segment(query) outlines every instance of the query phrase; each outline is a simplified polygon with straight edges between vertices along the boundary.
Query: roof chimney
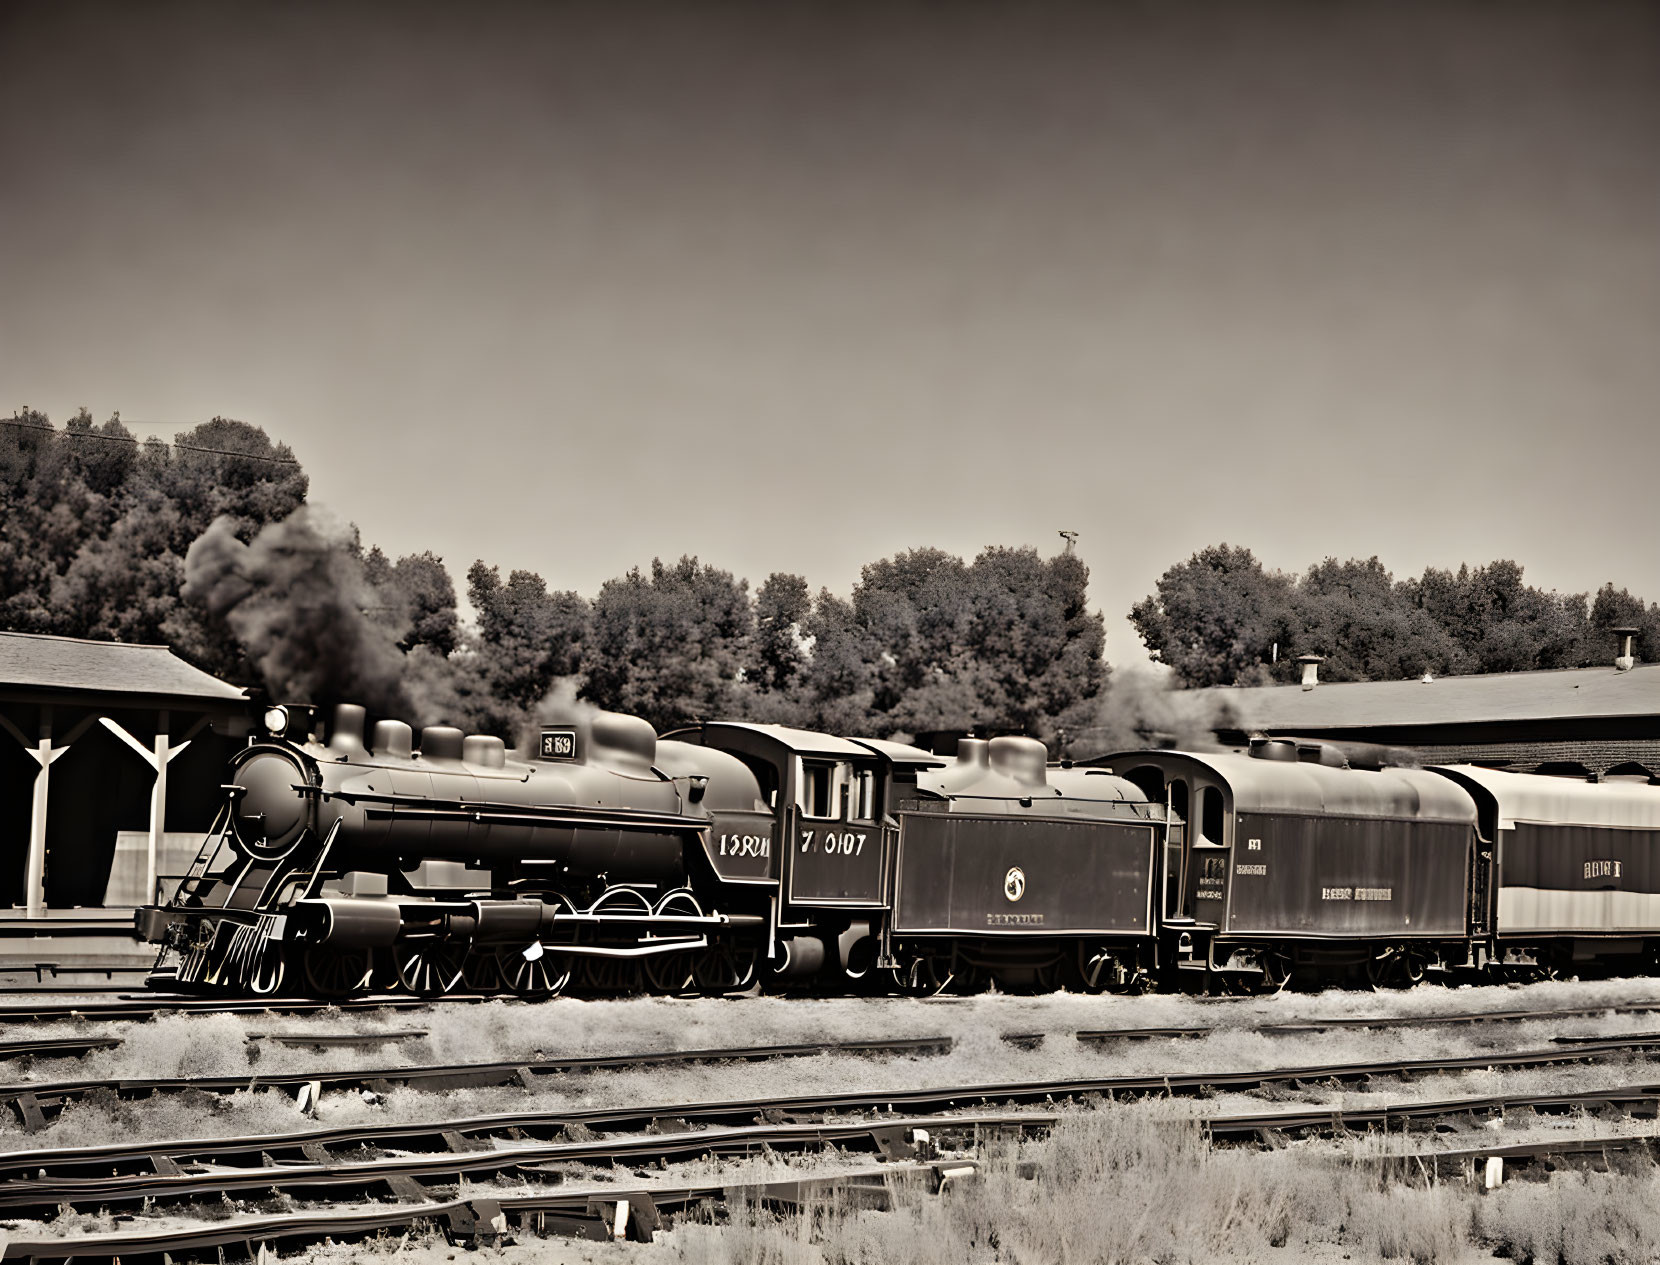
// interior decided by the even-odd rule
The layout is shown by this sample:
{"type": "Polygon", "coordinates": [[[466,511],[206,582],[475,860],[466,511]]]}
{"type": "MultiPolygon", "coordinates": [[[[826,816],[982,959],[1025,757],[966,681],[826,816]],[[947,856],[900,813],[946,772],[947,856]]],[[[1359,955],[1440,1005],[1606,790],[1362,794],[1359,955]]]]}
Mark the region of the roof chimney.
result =
{"type": "Polygon", "coordinates": [[[1324,661],[1324,656],[1313,654],[1300,655],[1297,661],[1302,667],[1302,675],[1301,682],[1303,690],[1311,690],[1315,688],[1318,682],[1317,674],[1318,670],[1318,665],[1324,661]]]}
{"type": "Polygon", "coordinates": [[[1615,666],[1618,671],[1627,671],[1635,666],[1634,641],[1640,630],[1636,627],[1622,626],[1612,630],[1619,639],[1620,652],[1615,661],[1615,666]]]}

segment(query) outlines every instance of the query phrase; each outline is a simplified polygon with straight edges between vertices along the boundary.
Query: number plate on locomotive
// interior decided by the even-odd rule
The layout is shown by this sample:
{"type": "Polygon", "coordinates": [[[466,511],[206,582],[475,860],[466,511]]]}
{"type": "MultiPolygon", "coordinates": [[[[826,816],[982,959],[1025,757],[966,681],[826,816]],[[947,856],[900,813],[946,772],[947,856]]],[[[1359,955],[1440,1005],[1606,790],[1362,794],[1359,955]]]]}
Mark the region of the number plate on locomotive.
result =
{"type": "Polygon", "coordinates": [[[540,734],[540,757],[545,760],[558,759],[574,759],[576,755],[576,732],[574,728],[545,728],[540,734]]]}

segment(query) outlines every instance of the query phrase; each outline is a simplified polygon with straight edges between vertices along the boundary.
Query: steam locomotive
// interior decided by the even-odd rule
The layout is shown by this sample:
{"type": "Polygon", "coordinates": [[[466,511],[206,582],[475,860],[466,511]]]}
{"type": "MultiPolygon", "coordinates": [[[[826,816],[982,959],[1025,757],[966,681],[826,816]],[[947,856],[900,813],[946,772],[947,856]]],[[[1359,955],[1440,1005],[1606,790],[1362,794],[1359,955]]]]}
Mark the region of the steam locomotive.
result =
{"type": "Polygon", "coordinates": [[[140,934],[159,947],[153,987],[266,995],[284,988],[332,998],[391,985],[425,997],[465,990],[544,998],[565,990],[718,993],[752,986],[878,988],[920,993],[980,987],[1128,990],[1159,983],[1234,990],[1280,988],[1299,972],[1408,984],[1433,971],[1528,977],[1595,965],[1651,970],[1660,946],[1660,788],[1643,779],[1594,783],[1460,766],[1396,768],[1370,749],[1276,739],[1233,752],[1139,751],[1056,765],[1033,738],[964,739],[950,761],[903,744],[751,723],[707,723],[659,737],[642,719],[604,712],[541,730],[537,749],[512,759],[501,740],[435,725],[420,732],[342,704],[326,729],[313,708],[272,707],[259,736],[233,758],[220,815],[172,900],[138,911],[140,934]]]}

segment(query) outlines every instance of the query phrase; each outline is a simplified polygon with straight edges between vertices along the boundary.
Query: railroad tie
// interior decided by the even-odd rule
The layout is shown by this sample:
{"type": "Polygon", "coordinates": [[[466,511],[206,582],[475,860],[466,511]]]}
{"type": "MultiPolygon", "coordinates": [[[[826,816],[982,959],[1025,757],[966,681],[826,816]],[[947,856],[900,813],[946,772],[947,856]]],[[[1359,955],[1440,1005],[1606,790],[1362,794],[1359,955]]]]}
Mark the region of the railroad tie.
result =
{"type": "Polygon", "coordinates": [[[21,1117],[25,1132],[34,1133],[43,1130],[47,1125],[40,1103],[33,1093],[24,1092],[15,1096],[13,1101],[21,1117]]]}

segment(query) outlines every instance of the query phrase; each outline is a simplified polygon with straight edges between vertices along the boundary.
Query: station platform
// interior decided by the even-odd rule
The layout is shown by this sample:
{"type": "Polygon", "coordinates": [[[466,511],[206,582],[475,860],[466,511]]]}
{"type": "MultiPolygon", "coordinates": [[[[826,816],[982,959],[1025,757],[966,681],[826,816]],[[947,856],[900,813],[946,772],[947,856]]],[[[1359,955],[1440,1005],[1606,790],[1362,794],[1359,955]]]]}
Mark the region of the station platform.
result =
{"type": "Polygon", "coordinates": [[[68,991],[141,985],[156,957],[156,948],[137,939],[133,929],[133,908],[127,907],[48,909],[43,917],[28,918],[21,909],[0,910],[0,990],[68,991]]]}

